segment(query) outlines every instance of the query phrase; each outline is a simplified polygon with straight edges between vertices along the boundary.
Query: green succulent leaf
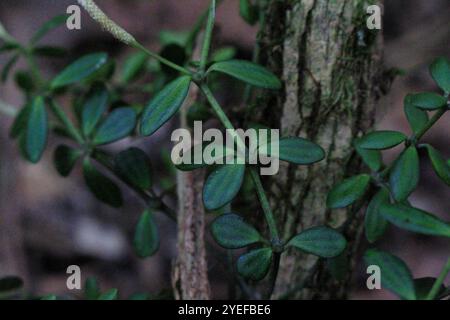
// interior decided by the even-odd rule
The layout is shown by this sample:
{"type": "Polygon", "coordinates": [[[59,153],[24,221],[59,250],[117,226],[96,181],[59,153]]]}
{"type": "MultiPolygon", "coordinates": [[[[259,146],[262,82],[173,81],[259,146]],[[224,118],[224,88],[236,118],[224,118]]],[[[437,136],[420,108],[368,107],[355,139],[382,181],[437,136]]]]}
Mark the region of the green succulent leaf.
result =
{"type": "Polygon", "coordinates": [[[27,159],[33,163],[39,162],[46,147],[47,142],[48,130],[48,115],[45,106],[44,101],[42,97],[38,97],[33,100],[31,107],[30,112],[28,116],[25,137],[25,150],[27,159]]]}
{"type": "Polygon", "coordinates": [[[346,239],[337,231],[331,228],[323,226],[313,227],[305,230],[292,238],[287,245],[292,246],[308,253],[324,258],[331,258],[336,257],[342,253],[346,247],[346,239]]]}
{"type": "Polygon", "coordinates": [[[121,77],[121,81],[126,84],[131,82],[137,79],[145,70],[145,66],[148,60],[148,55],[144,52],[139,52],[130,56],[126,61],[123,68],[121,77]]]}
{"type": "Polygon", "coordinates": [[[99,200],[113,207],[117,208],[121,207],[123,202],[121,192],[118,186],[111,180],[99,172],[91,163],[89,159],[85,159],[83,163],[83,171],[85,182],[89,189],[95,196],[99,200]]]}
{"type": "Polygon", "coordinates": [[[414,191],[418,184],[420,175],[419,158],[417,150],[414,146],[410,146],[403,152],[395,162],[393,167],[390,173],[390,177],[389,179],[391,190],[395,200],[399,202],[402,202],[408,198],[410,194],[414,191]]]}
{"type": "Polygon", "coordinates": [[[118,298],[118,290],[116,289],[111,289],[106,292],[100,295],[97,300],[117,300],[118,298]]]}
{"type": "Polygon", "coordinates": [[[183,76],[170,83],[159,93],[152,100],[143,111],[140,130],[142,135],[147,136],[152,134],[173,117],[174,115],[179,109],[185,100],[189,91],[191,80],[190,76],[183,76]]]}
{"type": "Polygon", "coordinates": [[[272,258],[272,250],[269,248],[263,248],[261,249],[253,250],[246,254],[240,256],[237,262],[237,269],[239,274],[246,279],[257,281],[262,280],[267,274],[269,270],[271,264],[272,258]]]}
{"type": "Polygon", "coordinates": [[[136,113],[133,108],[127,107],[121,107],[113,110],[106,119],[102,122],[98,128],[95,133],[92,141],[95,145],[99,145],[111,143],[119,140],[128,136],[134,129],[136,125],[137,119],[136,113]]]}
{"type": "MultiPolygon", "coordinates": [[[[432,288],[436,280],[436,278],[430,277],[422,277],[424,278],[420,278],[414,279],[414,284],[416,295],[417,300],[426,300],[428,295],[432,288]]],[[[439,296],[445,293],[446,289],[445,285],[441,285],[438,291],[437,296],[439,296]]]]}
{"type": "Polygon", "coordinates": [[[365,252],[364,259],[367,265],[375,265],[379,267],[381,271],[381,280],[382,286],[396,294],[403,299],[411,300],[415,300],[416,298],[414,283],[411,272],[405,263],[399,258],[389,253],[374,249],[370,249],[365,252]]]}
{"type": "Polygon", "coordinates": [[[240,0],[239,7],[240,16],[245,20],[248,24],[253,25],[258,21],[258,8],[249,1],[251,0],[240,0]]]}
{"type": "Polygon", "coordinates": [[[108,55],[105,53],[96,53],[92,54],[86,55],[80,58],[68,66],[58,75],[52,81],[50,86],[52,90],[54,90],[64,86],[78,82],[88,77],[100,69],[104,65],[105,65],[108,59],[108,55]]]}
{"type": "Polygon", "coordinates": [[[220,167],[212,172],[206,180],[203,190],[203,198],[204,204],[207,210],[215,210],[220,208],[232,201],[240,190],[243,180],[245,172],[245,165],[235,164],[228,164],[220,167]]]}
{"type": "Polygon", "coordinates": [[[115,158],[115,167],[118,174],[126,181],[136,187],[142,190],[149,190],[152,185],[152,178],[151,163],[149,158],[144,151],[136,147],[132,147],[128,149],[119,153],[115,158]]]}
{"type": "Polygon", "coordinates": [[[106,87],[102,85],[95,88],[88,96],[85,103],[83,105],[81,111],[81,123],[82,131],[85,137],[89,137],[94,130],[108,106],[108,100],[109,96],[108,91],[106,87]]]}
{"type": "Polygon", "coordinates": [[[82,156],[82,152],[65,145],[61,145],[56,148],[54,155],[54,163],[55,167],[60,175],[64,177],[69,176],[75,165],[78,160],[82,156]]]}
{"type": "Polygon", "coordinates": [[[430,68],[430,72],[433,78],[442,90],[447,93],[450,93],[450,62],[447,58],[443,57],[439,57],[431,64],[430,68]]]}
{"type": "Polygon", "coordinates": [[[53,294],[49,294],[49,295],[44,296],[39,300],[46,301],[52,301],[57,300],[57,296],[53,294]]]}
{"type": "Polygon", "coordinates": [[[391,148],[398,145],[406,140],[408,138],[403,133],[394,131],[374,131],[362,137],[359,141],[359,145],[361,148],[368,149],[382,150],[391,148]]]}
{"type": "Polygon", "coordinates": [[[280,89],[282,85],[279,79],[272,73],[265,68],[261,66],[248,61],[240,60],[231,60],[227,61],[218,62],[212,65],[206,73],[215,72],[213,71],[223,73],[247,83],[254,86],[269,89],[280,89]]]}
{"type": "Polygon", "coordinates": [[[136,253],[139,257],[144,258],[149,257],[153,255],[158,251],[160,242],[158,228],[152,212],[150,210],[146,210],[141,216],[138,223],[136,227],[133,244],[136,253]]]}
{"type": "Polygon", "coordinates": [[[365,193],[369,185],[370,181],[370,176],[366,174],[363,174],[346,179],[334,187],[329,193],[327,199],[327,206],[332,209],[343,208],[348,206],[352,204],[362,197],[365,193]]]}
{"type": "MultiPolygon", "coordinates": [[[[290,137],[288,138],[281,138],[278,143],[279,149],[279,159],[281,160],[300,165],[306,165],[315,163],[320,161],[324,159],[325,155],[325,151],[318,145],[308,140],[302,138],[296,137],[290,137]]],[[[273,156],[273,149],[276,148],[276,142],[270,144],[266,146],[261,146],[259,150],[261,154],[266,154],[269,156],[273,156]],[[262,151],[265,150],[266,152],[262,151]]]]}
{"type": "Polygon", "coordinates": [[[429,118],[428,113],[412,104],[412,97],[411,95],[407,95],[404,100],[404,111],[405,113],[412,130],[416,134],[426,126],[428,122],[429,118]]]}
{"type": "Polygon", "coordinates": [[[427,92],[422,92],[424,93],[419,93],[411,95],[411,104],[421,109],[428,110],[435,110],[440,108],[446,105],[447,103],[447,99],[442,96],[435,93],[427,92]]]}
{"type": "Polygon", "coordinates": [[[10,133],[10,137],[14,139],[18,138],[22,133],[26,131],[29,116],[31,112],[33,105],[33,103],[25,105],[21,110],[20,110],[15,119],[11,128],[10,133]]]}
{"type": "Polygon", "coordinates": [[[47,34],[54,29],[66,23],[68,16],[67,14],[62,14],[64,15],[59,15],[54,17],[42,25],[35,33],[32,37],[30,41],[30,44],[34,44],[38,42],[40,40],[47,34]]]}
{"type": "Polygon", "coordinates": [[[400,228],[417,233],[434,236],[450,237],[450,224],[425,211],[402,204],[395,204],[383,203],[380,208],[381,214],[390,222],[400,228]]]}
{"type": "Polygon", "coordinates": [[[98,298],[101,294],[100,289],[98,283],[96,279],[92,277],[88,277],[85,282],[84,293],[84,297],[88,300],[97,300],[98,298]]]}
{"type": "Polygon", "coordinates": [[[442,155],[436,149],[430,145],[425,145],[426,148],[434,170],[437,176],[444,182],[449,186],[450,186],[450,164],[446,162],[446,161],[442,155]]]}
{"type": "Polygon", "coordinates": [[[2,83],[6,82],[12,69],[17,62],[20,56],[19,54],[15,54],[7,61],[2,70],[1,76],[0,78],[2,83]]]}
{"type": "Polygon", "coordinates": [[[230,60],[234,58],[236,54],[236,49],[233,47],[224,47],[219,49],[214,52],[213,53],[211,57],[211,61],[216,62],[218,62],[230,60]]]}
{"type": "Polygon", "coordinates": [[[383,235],[387,228],[388,224],[387,220],[381,215],[380,210],[381,205],[386,202],[389,202],[390,198],[388,189],[382,188],[372,199],[369,204],[366,211],[365,220],[365,233],[367,240],[371,243],[376,242],[383,235]]]}
{"type": "Polygon", "coordinates": [[[356,139],[354,143],[354,146],[358,154],[362,159],[363,161],[372,171],[377,172],[381,169],[382,165],[383,165],[381,152],[379,150],[375,150],[365,149],[360,146],[360,143],[361,139],[356,139]]]}
{"type": "Polygon", "coordinates": [[[257,230],[252,226],[244,222],[243,218],[235,214],[225,214],[215,219],[211,226],[211,233],[218,244],[223,247],[229,249],[238,249],[258,242],[262,240],[261,236],[257,230]]]}

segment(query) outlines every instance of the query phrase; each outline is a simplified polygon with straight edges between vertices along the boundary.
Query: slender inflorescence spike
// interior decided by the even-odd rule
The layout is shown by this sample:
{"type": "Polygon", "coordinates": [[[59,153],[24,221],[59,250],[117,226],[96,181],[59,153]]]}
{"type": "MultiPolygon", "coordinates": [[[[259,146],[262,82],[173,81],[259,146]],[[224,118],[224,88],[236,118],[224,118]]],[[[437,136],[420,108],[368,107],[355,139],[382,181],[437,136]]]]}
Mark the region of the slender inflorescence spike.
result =
{"type": "Polygon", "coordinates": [[[77,0],[80,5],[86,10],[91,17],[101,25],[104,30],[112,34],[114,37],[128,45],[134,45],[137,43],[134,37],[121,27],[113,21],[96,5],[94,1],[90,0],[77,0]]]}

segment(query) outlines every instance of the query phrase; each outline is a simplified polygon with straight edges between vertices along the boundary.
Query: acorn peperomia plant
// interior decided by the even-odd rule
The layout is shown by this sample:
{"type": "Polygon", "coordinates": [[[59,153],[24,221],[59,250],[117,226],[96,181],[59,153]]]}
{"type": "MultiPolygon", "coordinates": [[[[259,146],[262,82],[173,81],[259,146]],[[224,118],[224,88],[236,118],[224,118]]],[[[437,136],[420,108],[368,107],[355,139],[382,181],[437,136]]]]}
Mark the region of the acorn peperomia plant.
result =
{"type": "MultiPolygon", "coordinates": [[[[158,194],[149,159],[145,152],[135,146],[113,155],[105,146],[128,137],[146,137],[152,135],[176,115],[188,98],[190,91],[195,85],[210,107],[195,102],[188,111],[188,120],[206,120],[215,115],[225,128],[234,132],[234,126],[213,93],[220,82],[219,74],[226,75],[253,87],[268,90],[278,90],[283,87],[281,81],[267,69],[252,62],[234,59],[234,49],[228,47],[212,52],[211,45],[215,21],[216,1],[212,0],[208,10],[189,33],[160,33],[164,47],[160,55],[148,50],[126,31],[110,19],[91,0],[78,0],[90,16],[117,39],[139,51],[128,58],[117,77],[115,63],[104,53],[88,54],[73,62],[52,79],[46,79],[38,69],[35,58],[41,55],[54,57],[65,53],[63,49],[37,45],[44,35],[65,21],[66,16],[59,16],[46,23],[26,45],[20,44],[0,26],[0,37],[4,43],[0,53],[11,53],[11,58],[2,71],[2,79],[6,80],[14,64],[22,57],[27,60],[31,72],[20,71],[15,74],[15,80],[26,96],[24,106],[17,115],[10,136],[17,139],[21,154],[32,163],[39,162],[46,148],[50,130],[68,142],[57,147],[54,153],[54,163],[57,171],[64,177],[69,176],[77,163],[81,164],[86,185],[97,199],[113,207],[120,207],[123,202],[121,190],[110,176],[127,186],[143,199],[145,207],[136,227],[133,243],[137,256],[145,258],[157,253],[159,246],[159,235],[153,212],[161,211],[176,221],[176,214],[164,200],[165,196],[174,190],[171,183],[160,183],[164,190],[158,194]],[[124,94],[135,91],[153,96],[147,105],[125,103],[124,94]],[[68,115],[58,100],[63,95],[72,97],[72,116],[68,115]],[[195,44],[204,29],[200,61],[192,61],[195,44]],[[137,81],[149,70],[154,76],[153,82],[141,84],[137,81]]],[[[417,186],[419,175],[418,149],[426,150],[439,177],[450,185],[450,166],[432,146],[419,144],[419,140],[448,109],[448,97],[450,89],[450,63],[442,57],[432,65],[432,75],[445,92],[444,96],[431,93],[425,93],[408,96],[405,101],[405,111],[414,131],[410,138],[399,132],[380,131],[368,134],[355,142],[355,148],[372,172],[347,179],[330,192],[327,205],[333,209],[348,206],[363,197],[371,185],[379,189],[368,206],[366,220],[366,234],[369,241],[374,242],[382,236],[388,222],[409,230],[432,235],[450,237],[450,225],[421,210],[410,207],[406,199],[417,186]],[[385,167],[382,163],[380,150],[389,148],[405,142],[406,149],[392,165],[385,167]],[[436,111],[432,118],[428,118],[428,111],[436,111]]],[[[257,166],[248,162],[250,150],[235,132],[233,137],[244,151],[244,162],[216,166],[198,165],[178,165],[178,170],[192,170],[204,167],[210,168],[203,190],[203,200],[205,208],[218,214],[210,226],[212,236],[219,245],[227,249],[246,249],[237,260],[236,269],[240,276],[246,280],[259,281],[265,278],[271,269],[271,283],[267,297],[271,295],[276,278],[281,255],[291,247],[322,258],[338,257],[346,249],[346,240],[338,231],[326,226],[307,226],[301,233],[283,240],[267,197],[257,166]],[[247,176],[262,208],[268,233],[259,225],[253,225],[231,210],[231,203],[246,186],[247,176]]],[[[405,298],[421,298],[405,264],[390,254],[372,249],[366,253],[367,263],[381,266],[383,274],[383,285],[405,298]]],[[[282,137],[279,142],[279,159],[296,165],[309,165],[324,160],[325,151],[317,144],[299,137],[282,137]]],[[[255,24],[260,14],[257,5],[248,0],[240,0],[240,13],[249,24],[255,24]]],[[[434,299],[442,296],[441,285],[449,268],[448,263],[442,274],[427,291],[427,298],[434,299]]],[[[116,289],[100,295],[96,288],[95,294],[86,293],[95,299],[117,299],[116,289]]],[[[266,156],[271,156],[269,144],[266,156]]]]}
{"type": "MultiPolygon", "coordinates": [[[[424,152],[428,157],[436,174],[445,185],[450,186],[450,164],[434,146],[420,142],[422,138],[450,108],[450,61],[445,58],[438,58],[430,66],[431,76],[442,90],[442,94],[425,92],[407,95],[404,101],[404,111],[412,131],[409,137],[402,132],[392,131],[376,131],[368,133],[354,142],[355,149],[370,171],[347,179],[335,186],[328,195],[327,206],[332,209],[342,208],[353,204],[362,198],[372,188],[375,192],[367,207],[365,218],[365,234],[368,241],[372,244],[382,237],[389,224],[413,232],[433,236],[450,238],[450,224],[432,214],[411,205],[408,198],[418,186],[420,174],[419,152],[424,152]],[[401,144],[405,145],[404,149],[393,162],[386,166],[382,160],[382,151],[393,148],[401,144]],[[433,113],[430,118],[429,113],[433,113]]],[[[406,264],[399,258],[389,253],[372,248],[366,251],[364,258],[367,264],[380,266],[382,285],[404,299],[434,299],[449,296],[442,284],[446,276],[450,271],[450,256],[438,279],[428,278],[414,279],[406,264]]]]}

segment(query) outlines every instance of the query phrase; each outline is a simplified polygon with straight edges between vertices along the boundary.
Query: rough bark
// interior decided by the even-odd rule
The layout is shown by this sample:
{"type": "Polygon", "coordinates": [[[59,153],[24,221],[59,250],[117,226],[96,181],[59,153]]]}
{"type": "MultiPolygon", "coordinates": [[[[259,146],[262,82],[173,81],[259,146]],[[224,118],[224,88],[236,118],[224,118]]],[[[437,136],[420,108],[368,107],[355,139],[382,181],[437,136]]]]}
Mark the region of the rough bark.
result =
{"type": "MultiPolygon", "coordinates": [[[[177,190],[179,207],[177,220],[178,224],[178,255],[172,278],[176,299],[189,300],[205,300],[210,299],[210,288],[207,271],[207,265],[205,243],[205,212],[203,207],[202,192],[204,177],[204,171],[200,169],[189,172],[184,172],[178,171],[177,176],[177,190]]],[[[186,121],[186,111],[188,106],[197,99],[198,89],[191,89],[190,96],[187,103],[183,106],[180,116],[181,122],[181,127],[188,128],[186,121]]]]}
{"type": "Polygon", "coordinates": [[[366,9],[368,4],[381,4],[376,1],[355,0],[343,1],[317,0],[294,0],[288,1],[270,0],[266,11],[265,24],[260,34],[261,62],[268,66],[284,80],[284,92],[272,94],[256,102],[260,111],[252,120],[273,119],[269,126],[280,127],[282,136],[299,136],[307,138],[321,145],[328,155],[325,160],[312,166],[302,167],[282,163],[279,174],[270,180],[271,203],[285,239],[308,227],[325,224],[342,229],[349,243],[347,251],[343,256],[329,263],[293,250],[283,255],[273,297],[281,297],[306,299],[345,298],[348,291],[351,271],[355,261],[355,253],[361,234],[361,219],[354,208],[329,211],[326,207],[326,195],[335,183],[361,169],[361,165],[355,156],[352,141],[372,127],[374,120],[375,103],[379,95],[382,72],[381,65],[382,34],[366,29],[366,9]],[[349,266],[348,272],[332,277],[329,270],[336,270],[340,268],[327,268],[330,264],[336,267],[345,263],[349,266]]]}

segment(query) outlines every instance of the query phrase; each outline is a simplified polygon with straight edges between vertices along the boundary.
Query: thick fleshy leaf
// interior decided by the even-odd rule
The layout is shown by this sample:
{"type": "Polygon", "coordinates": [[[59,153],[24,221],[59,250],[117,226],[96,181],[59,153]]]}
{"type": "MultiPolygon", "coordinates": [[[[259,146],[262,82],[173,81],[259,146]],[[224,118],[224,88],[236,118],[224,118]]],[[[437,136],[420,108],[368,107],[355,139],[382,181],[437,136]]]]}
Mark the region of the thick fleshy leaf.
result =
{"type": "Polygon", "coordinates": [[[442,90],[443,90],[448,93],[450,93],[450,62],[447,58],[443,57],[439,57],[431,64],[430,68],[430,72],[433,78],[442,90]]]}
{"type": "Polygon", "coordinates": [[[415,300],[416,298],[414,283],[410,270],[402,260],[391,254],[375,249],[371,249],[366,251],[364,258],[367,265],[374,265],[379,267],[381,271],[381,282],[383,287],[393,292],[403,299],[411,300],[415,300]]]}
{"type": "Polygon", "coordinates": [[[32,109],[32,103],[27,105],[26,105],[20,110],[15,119],[10,131],[10,137],[14,139],[19,137],[22,133],[26,131],[29,116],[32,109]]]}
{"type": "Polygon", "coordinates": [[[254,86],[269,89],[280,89],[282,85],[279,79],[272,73],[265,68],[261,66],[248,61],[242,60],[230,60],[226,61],[218,62],[212,65],[207,72],[209,73],[214,71],[226,74],[254,86]]]}
{"type": "Polygon", "coordinates": [[[32,37],[30,42],[31,44],[35,44],[36,43],[52,30],[66,23],[68,16],[67,14],[62,14],[64,15],[59,15],[54,17],[42,25],[35,33],[32,37]]]}
{"type": "Polygon", "coordinates": [[[246,254],[240,256],[237,262],[237,269],[240,275],[247,279],[255,281],[261,280],[265,277],[269,270],[271,264],[272,258],[272,250],[269,248],[264,248],[260,249],[254,250],[246,254]]]}
{"type": "Polygon", "coordinates": [[[148,136],[152,134],[173,117],[182,105],[185,100],[189,90],[191,79],[189,76],[183,76],[170,83],[160,92],[156,95],[143,111],[140,131],[142,135],[148,136]]]}
{"type": "Polygon", "coordinates": [[[227,164],[229,165],[224,165],[212,172],[206,180],[203,191],[203,199],[206,209],[211,210],[215,210],[220,208],[232,201],[239,191],[242,184],[245,172],[245,165],[235,164],[227,164]]]}
{"type": "Polygon", "coordinates": [[[374,149],[379,150],[388,149],[393,147],[405,141],[408,138],[403,133],[394,131],[374,131],[362,137],[359,141],[359,147],[366,149],[374,149]]]}
{"type": "Polygon", "coordinates": [[[106,292],[102,294],[98,297],[98,300],[117,300],[118,298],[118,290],[116,289],[111,289],[106,292]]]}
{"type": "Polygon", "coordinates": [[[425,211],[402,204],[396,204],[382,203],[380,210],[381,214],[390,222],[400,228],[417,233],[436,236],[450,237],[450,224],[425,211]]]}
{"type": "Polygon", "coordinates": [[[136,187],[143,190],[147,190],[151,188],[152,184],[152,175],[150,159],[145,152],[138,148],[133,147],[119,153],[115,158],[115,167],[118,174],[126,181],[136,187]]]}
{"type": "Polygon", "coordinates": [[[404,111],[413,132],[417,133],[428,123],[429,117],[427,112],[419,108],[418,108],[412,104],[412,97],[411,95],[407,95],[404,100],[404,111]]]}
{"type": "Polygon", "coordinates": [[[148,60],[148,55],[143,52],[138,52],[129,57],[126,61],[123,68],[121,79],[122,83],[128,83],[134,81],[141,74],[142,74],[145,69],[145,65],[148,60]]]}
{"type": "Polygon", "coordinates": [[[446,105],[447,104],[447,100],[442,96],[435,93],[427,92],[422,92],[424,93],[419,93],[411,95],[411,103],[415,106],[422,109],[429,110],[433,110],[438,109],[446,105]]]}
{"type": "Polygon", "coordinates": [[[211,61],[216,62],[226,61],[230,60],[234,58],[236,54],[236,49],[233,47],[225,47],[221,48],[212,53],[211,57],[211,61]]]}
{"type": "Polygon", "coordinates": [[[381,152],[378,150],[373,150],[361,148],[360,143],[360,139],[356,139],[354,143],[355,148],[357,152],[362,159],[363,161],[371,170],[376,172],[380,170],[383,165],[381,152]]]}
{"type": "Polygon", "coordinates": [[[82,156],[82,152],[65,145],[61,145],[56,148],[54,155],[54,163],[55,167],[60,175],[64,177],[69,176],[75,165],[78,159],[82,156]]]}
{"type": "Polygon", "coordinates": [[[252,226],[244,222],[243,218],[235,214],[225,214],[215,219],[211,226],[211,232],[215,240],[221,246],[228,249],[235,249],[244,247],[261,241],[261,237],[258,231],[252,226]]]}
{"type": "Polygon", "coordinates": [[[83,134],[87,137],[91,135],[101,118],[103,114],[107,109],[108,105],[108,92],[105,86],[99,86],[90,93],[82,107],[81,114],[81,125],[83,134]]]}
{"type": "MultiPolygon", "coordinates": [[[[323,160],[325,156],[325,151],[318,145],[308,140],[302,138],[296,137],[291,137],[287,138],[281,138],[279,141],[279,159],[296,164],[301,165],[305,165],[312,164],[319,161],[323,160]]],[[[264,146],[260,147],[259,151],[261,152],[266,148],[266,152],[269,156],[273,155],[275,146],[273,142],[266,147],[264,146]]]]}
{"type": "Polygon", "coordinates": [[[90,191],[94,194],[97,199],[111,206],[116,208],[121,207],[123,202],[121,192],[117,185],[111,180],[102,174],[90,163],[89,159],[85,159],[83,166],[83,172],[85,181],[90,191]]]}
{"type": "Polygon", "coordinates": [[[113,110],[108,116],[100,125],[96,131],[92,140],[95,145],[99,145],[111,143],[119,140],[128,136],[134,129],[136,125],[137,118],[136,113],[133,108],[127,107],[121,107],[113,110]]]}
{"type": "Polygon", "coordinates": [[[84,297],[88,300],[97,300],[101,293],[100,290],[98,283],[96,279],[92,277],[88,277],[85,282],[84,293],[84,297]]]}
{"type": "Polygon", "coordinates": [[[426,148],[434,170],[437,176],[444,182],[449,186],[450,186],[450,163],[447,163],[443,156],[436,149],[430,145],[426,145],[426,148]]]}
{"type": "Polygon", "coordinates": [[[158,251],[160,242],[158,228],[154,218],[153,214],[150,210],[146,210],[141,216],[135,230],[133,245],[136,253],[139,257],[144,258],[149,257],[153,255],[158,251]]]}
{"type": "Polygon", "coordinates": [[[51,83],[51,89],[55,89],[71,84],[78,82],[88,77],[94,73],[98,70],[107,62],[108,56],[106,53],[94,53],[82,57],[77,60],[64,69],[59,75],[55,77],[51,83]]]}
{"type": "Polygon", "coordinates": [[[346,207],[352,204],[362,197],[365,193],[369,185],[370,180],[370,176],[366,174],[356,176],[346,179],[334,187],[329,193],[327,199],[327,206],[332,209],[341,208],[346,207]]]}
{"type": "Polygon", "coordinates": [[[387,228],[388,224],[387,220],[381,215],[380,210],[381,205],[385,202],[389,202],[390,198],[388,189],[382,188],[372,199],[369,204],[366,211],[365,220],[365,234],[367,239],[370,243],[374,243],[376,241],[381,238],[387,228]]]}
{"type": "Polygon", "coordinates": [[[239,11],[240,15],[248,24],[253,25],[258,21],[258,8],[249,1],[251,0],[240,0],[239,7],[239,11]]]}
{"type": "Polygon", "coordinates": [[[418,184],[419,180],[420,173],[419,162],[419,158],[417,150],[414,146],[410,146],[403,152],[395,162],[393,167],[390,172],[390,176],[389,181],[392,193],[396,201],[402,202],[408,198],[410,194],[414,191],[418,184]]]}
{"type": "MultiPolygon", "coordinates": [[[[416,295],[417,300],[426,300],[426,299],[434,284],[436,280],[436,278],[428,277],[423,277],[425,278],[420,278],[414,279],[414,283],[416,295]]],[[[446,288],[444,285],[441,285],[438,291],[437,296],[439,296],[445,292],[446,288]]]]}
{"type": "Polygon", "coordinates": [[[12,69],[17,62],[19,58],[19,54],[15,54],[17,55],[14,55],[7,61],[2,69],[1,75],[0,78],[2,83],[3,83],[7,80],[12,69]]]}
{"type": "Polygon", "coordinates": [[[342,253],[345,248],[347,243],[345,238],[337,231],[328,227],[321,226],[317,227],[313,227],[305,230],[292,238],[287,245],[292,246],[308,253],[325,258],[332,258],[337,256],[342,253]]]}
{"type": "Polygon", "coordinates": [[[48,129],[48,117],[43,98],[41,97],[36,97],[33,102],[28,117],[26,130],[25,143],[25,150],[27,159],[33,163],[37,163],[41,158],[44,151],[47,143],[48,129]]]}

